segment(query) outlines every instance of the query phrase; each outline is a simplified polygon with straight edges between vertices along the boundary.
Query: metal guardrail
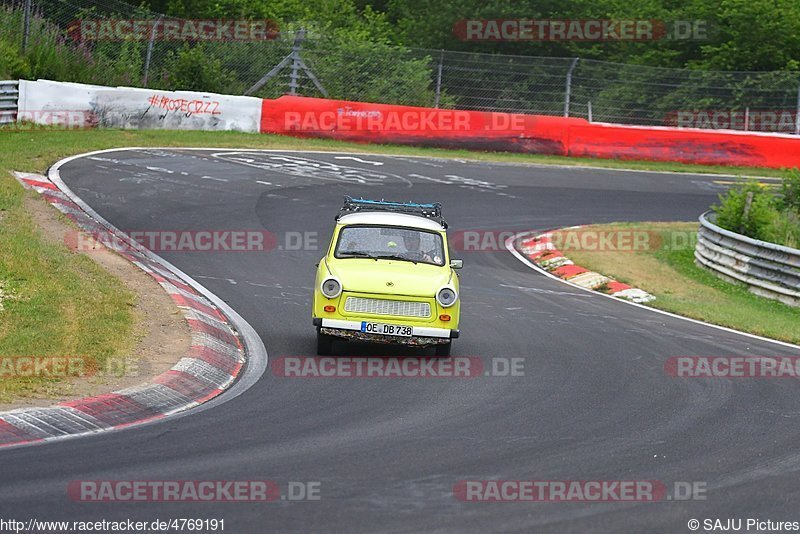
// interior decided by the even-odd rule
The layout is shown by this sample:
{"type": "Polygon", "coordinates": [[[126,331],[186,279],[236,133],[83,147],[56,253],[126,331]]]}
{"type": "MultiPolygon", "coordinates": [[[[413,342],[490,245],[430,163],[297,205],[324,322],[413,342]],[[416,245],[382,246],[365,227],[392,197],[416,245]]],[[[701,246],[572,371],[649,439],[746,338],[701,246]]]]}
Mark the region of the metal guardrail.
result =
{"type": "Polygon", "coordinates": [[[17,119],[19,90],[19,82],[16,80],[0,80],[0,125],[11,124],[15,123],[17,119]]]}
{"type": "Polygon", "coordinates": [[[699,219],[700,226],[694,255],[697,263],[724,279],[746,284],[752,293],[780,301],[791,306],[800,306],[800,250],[754,239],[726,230],[715,225],[716,215],[710,211],[702,214],[699,219]]]}

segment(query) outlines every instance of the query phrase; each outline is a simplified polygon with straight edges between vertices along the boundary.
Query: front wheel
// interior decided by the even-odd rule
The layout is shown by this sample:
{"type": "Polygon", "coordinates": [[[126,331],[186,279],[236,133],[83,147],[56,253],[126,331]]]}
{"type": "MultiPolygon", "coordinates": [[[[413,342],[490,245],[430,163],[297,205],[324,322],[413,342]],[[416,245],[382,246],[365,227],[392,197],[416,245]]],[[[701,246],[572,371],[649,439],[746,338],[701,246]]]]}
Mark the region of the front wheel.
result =
{"type": "Polygon", "coordinates": [[[334,336],[327,335],[317,331],[317,355],[322,356],[327,356],[332,354],[332,347],[334,339],[334,336]]]}
{"type": "Polygon", "coordinates": [[[435,353],[436,357],[449,357],[451,353],[452,342],[449,342],[445,344],[437,344],[435,348],[435,353]]]}

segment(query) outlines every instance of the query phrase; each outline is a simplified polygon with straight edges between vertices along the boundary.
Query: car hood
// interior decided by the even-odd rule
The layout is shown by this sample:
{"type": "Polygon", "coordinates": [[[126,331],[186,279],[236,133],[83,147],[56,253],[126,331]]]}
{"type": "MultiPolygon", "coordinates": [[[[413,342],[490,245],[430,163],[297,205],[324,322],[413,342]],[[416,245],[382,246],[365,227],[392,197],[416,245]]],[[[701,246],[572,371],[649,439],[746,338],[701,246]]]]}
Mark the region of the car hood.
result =
{"type": "Polygon", "coordinates": [[[419,263],[415,265],[411,262],[394,260],[379,260],[355,258],[334,261],[329,264],[329,268],[333,274],[341,280],[344,291],[353,292],[406,295],[432,298],[438,290],[450,280],[450,269],[443,267],[419,263]]]}

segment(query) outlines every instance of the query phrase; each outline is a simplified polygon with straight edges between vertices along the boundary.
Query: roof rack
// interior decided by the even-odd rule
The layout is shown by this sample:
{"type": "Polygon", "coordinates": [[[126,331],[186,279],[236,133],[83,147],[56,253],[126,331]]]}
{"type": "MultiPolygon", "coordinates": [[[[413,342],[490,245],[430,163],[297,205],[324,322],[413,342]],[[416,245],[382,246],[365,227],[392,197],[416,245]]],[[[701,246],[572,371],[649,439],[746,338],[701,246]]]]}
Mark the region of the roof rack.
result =
{"type": "Polygon", "coordinates": [[[417,203],[409,202],[405,203],[382,200],[355,199],[349,196],[344,196],[344,204],[336,218],[337,221],[341,216],[351,213],[366,211],[374,212],[377,211],[384,211],[409,214],[424,217],[435,221],[441,224],[443,228],[447,228],[447,224],[442,215],[442,207],[440,203],[417,203]]]}

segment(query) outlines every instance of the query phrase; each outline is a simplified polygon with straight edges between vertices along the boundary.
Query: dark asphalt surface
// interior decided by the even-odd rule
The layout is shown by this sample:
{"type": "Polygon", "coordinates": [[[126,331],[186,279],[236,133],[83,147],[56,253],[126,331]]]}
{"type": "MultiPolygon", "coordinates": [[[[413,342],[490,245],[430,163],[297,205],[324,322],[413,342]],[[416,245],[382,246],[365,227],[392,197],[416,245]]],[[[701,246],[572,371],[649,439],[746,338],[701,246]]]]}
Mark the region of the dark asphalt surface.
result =
{"type": "MultiPolygon", "coordinates": [[[[524,359],[524,376],[459,379],[280,378],[269,369],[255,386],[235,399],[204,412],[120,432],[0,452],[0,508],[4,517],[64,520],[225,518],[225,532],[388,531],[687,532],[690,518],[800,520],[800,453],[800,385],[794,380],[686,380],[665,376],[664,360],[677,355],[787,355],[791,349],[644,310],[572,288],[536,273],[504,251],[462,253],[462,336],[454,346],[453,356],[524,359]],[[75,503],[66,496],[70,480],[236,480],[315,481],[321,483],[321,501],[240,503],[75,503]],[[647,503],[469,503],[453,497],[456,482],[475,479],[622,480],[696,481],[707,484],[706,500],[647,503]]],[[[721,189],[713,177],[510,165],[394,157],[230,151],[129,150],[78,159],[61,167],[63,181],[104,217],[123,230],[268,229],[284,244],[289,231],[318,237],[324,249],[343,195],[443,202],[450,229],[522,230],[624,220],[693,220],[709,206],[721,189]]],[[[304,249],[264,252],[162,253],[164,257],[217,294],[250,322],[262,337],[271,358],[314,354],[315,342],[309,311],[315,264],[324,252],[304,249]]],[[[354,355],[388,354],[387,350],[361,345],[345,350],[354,355]]]]}

